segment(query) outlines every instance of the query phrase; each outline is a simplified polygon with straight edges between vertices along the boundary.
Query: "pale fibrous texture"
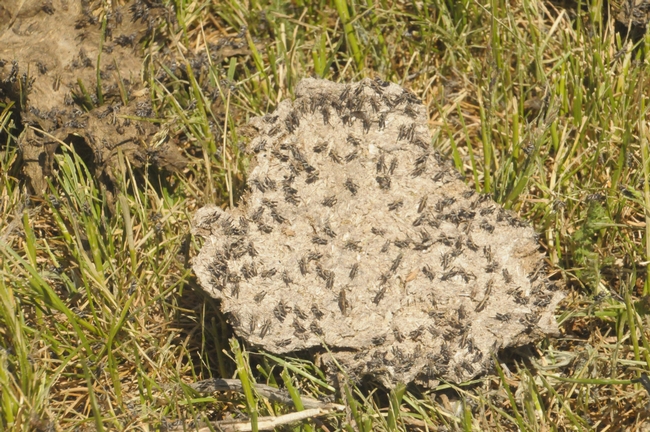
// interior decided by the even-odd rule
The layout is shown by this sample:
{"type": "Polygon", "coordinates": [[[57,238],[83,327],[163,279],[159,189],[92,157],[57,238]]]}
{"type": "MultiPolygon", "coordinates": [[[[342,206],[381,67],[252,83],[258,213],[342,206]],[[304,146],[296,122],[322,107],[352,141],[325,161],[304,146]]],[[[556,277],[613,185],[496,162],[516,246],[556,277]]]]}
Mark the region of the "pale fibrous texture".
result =
{"type": "Polygon", "coordinates": [[[473,192],[459,177],[458,172],[431,147],[425,107],[416,97],[396,84],[367,79],[354,84],[338,84],[323,80],[305,79],[297,87],[295,101],[282,101],[274,112],[250,121],[258,135],[248,144],[252,159],[246,195],[235,209],[201,208],[195,216],[194,233],[205,237],[204,246],[192,264],[202,286],[211,297],[220,299],[236,333],[252,345],[277,354],[319,347],[332,354],[326,366],[335,369],[340,366],[355,380],[368,375],[390,387],[399,382],[433,383],[440,379],[462,383],[489,369],[492,353],[502,348],[524,344],[558,331],[553,311],[563,294],[547,279],[533,229],[487,196],[473,192]]]}

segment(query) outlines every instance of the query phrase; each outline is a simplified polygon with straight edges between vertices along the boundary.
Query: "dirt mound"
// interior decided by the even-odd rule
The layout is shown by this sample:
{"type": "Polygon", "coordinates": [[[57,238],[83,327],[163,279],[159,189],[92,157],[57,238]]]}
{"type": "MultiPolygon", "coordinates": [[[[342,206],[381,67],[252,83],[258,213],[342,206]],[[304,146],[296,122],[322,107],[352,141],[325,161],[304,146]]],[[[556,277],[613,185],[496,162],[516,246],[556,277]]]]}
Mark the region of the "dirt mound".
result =
{"type": "Polygon", "coordinates": [[[474,193],[460,179],[456,171],[431,148],[425,109],[416,97],[394,84],[368,80],[348,85],[307,78],[298,85],[295,102],[284,100],[274,113],[250,121],[260,134],[249,145],[255,161],[248,177],[249,192],[237,209],[203,208],[195,216],[195,233],[206,237],[206,242],[193,267],[205,291],[222,301],[223,309],[230,314],[235,331],[252,344],[277,354],[327,345],[338,362],[356,379],[369,374],[391,386],[398,382],[431,382],[441,378],[457,382],[469,380],[489,368],[492,353],[501,348],[527,343],[543,334],[557,332],[553,311],[563,295],[547,280],[533,229],[485,196],[474,193]]]}
{"type": "Polygon", "coordinates": [[[139,0],[130,2],[120,7],[103,7],[100,2],[73,2],[65,0],[32,0],[0,6],[0,69],[0,103],[17,106],[19,115],[15,120],[24,130],[20,138],[24,170],[35,192],[40,193],[46,188],[46,179],[53,166],[53,155],[62,141],[84,143],[94,165],[96,176],[111,183],[118,153],[123,153],[136,168],[147,162],[164,169],[181,169],[186,163],[178,149],[160,129],[147,92],[143,85],[144,57],[139,42],[149,35],[160,15],[167,10],[153,2],[139,0]]]}

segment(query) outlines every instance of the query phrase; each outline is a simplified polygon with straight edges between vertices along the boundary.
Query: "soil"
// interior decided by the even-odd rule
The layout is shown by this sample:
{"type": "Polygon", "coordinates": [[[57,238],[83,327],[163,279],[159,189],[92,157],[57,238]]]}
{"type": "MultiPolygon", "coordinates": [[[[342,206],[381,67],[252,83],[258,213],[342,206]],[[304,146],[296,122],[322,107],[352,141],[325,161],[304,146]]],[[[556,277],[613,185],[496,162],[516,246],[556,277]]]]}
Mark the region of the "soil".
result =
{"type": "Polygon", "coordinates": [[[161,125],[146,86],[147,67],[141,41],[150,39],[159,19],[168,19],[168,10],[152,2],[134,1],[112,8],[104,8],[100,2],[81,2],[65,0],[27,0],[0,5],[0,106],[17,108],[13,120],[20,134],[18,138],[22,157],[22,170],[33,192],[39,194],[45,191],[48,179],[54,167],[54,155],[63,143],[71,144],[84,159],[105,188],[108,200],[112,202],[112,191],[115,180],[114,171],[121,153],[136,170],[148,164],[164,170],[181,170],[187,162],[180,149],[161,125]]]}

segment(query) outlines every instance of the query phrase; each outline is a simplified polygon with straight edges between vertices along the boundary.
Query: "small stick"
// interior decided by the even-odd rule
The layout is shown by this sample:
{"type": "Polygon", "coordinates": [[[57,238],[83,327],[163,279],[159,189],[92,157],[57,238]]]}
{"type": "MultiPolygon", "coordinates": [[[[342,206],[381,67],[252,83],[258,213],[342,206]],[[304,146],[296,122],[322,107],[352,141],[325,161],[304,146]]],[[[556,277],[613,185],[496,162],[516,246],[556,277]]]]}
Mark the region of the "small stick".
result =
{"type": "MultiPolygon", "coordinates": [[[[278,416],[271,416],[258,418],[258,430],[271,430],[279,426],[308,419],[346,410],[344,405],[323,402],[314,398],[304,397],[301,400],[305,410],[278,416]]],[[[227,379],[215,378],[196,382],[188,386],[200,393],[208,393],[224,391],[244,392],[240,379],[227,379]]],[[[254,387],[259,395],[273,401],[290,406],[295,406],[288,392],[262,384],[255,383],[254,387]]],[[[252,424],[248,421],[225,420],[223,421],[211,422],[212,426],[225,431],[252,431],[252,424]]],[[[207,432],[211,430],[208,426],[196,430],[200,432],[207,432]]],[[[172,432],[185,430],[182,427],[170,430],[172,432]]]]}
{"type": "MultiPolygon", "coordinates": [[[[273,430],[280,426],[318,416],[330,414],[335,409],[325,409],[315,408],[298,412],[277,416],[262,417],[258,418],[258,430],[273,430]]],[[[210,422],[218,430],[229,431],[252,431],[252,425],[246,421],[239,421],[230,420],[224,421],[210,422]]],[[[196,432],[208,432],[214,430],[209,427],[198,428],[196,432]]],[[[174,432],[179,432],[184,429],[178,428],[171,431],[174,432]]]]}
{"type": "MultiPolygon", "coordinates": [[[[238,379],[227,379],[215,378],[197,382],[189,385],[191,388],[200,393],[210,393],[220,391],[228,391],[243,392],[241,381],[238,379]]],[[[262,384],[256,384],[253,385],[259,395],[273,401],[281,403],[290,406],[295,406],[288,392],[262,384]]],[[[343,405],[327,403],[313,398],[303,397],[302,400],[304,408],[311,409],[313,408],[326,409],[332,408],[337,409],[344,409],[343,405]]]]}

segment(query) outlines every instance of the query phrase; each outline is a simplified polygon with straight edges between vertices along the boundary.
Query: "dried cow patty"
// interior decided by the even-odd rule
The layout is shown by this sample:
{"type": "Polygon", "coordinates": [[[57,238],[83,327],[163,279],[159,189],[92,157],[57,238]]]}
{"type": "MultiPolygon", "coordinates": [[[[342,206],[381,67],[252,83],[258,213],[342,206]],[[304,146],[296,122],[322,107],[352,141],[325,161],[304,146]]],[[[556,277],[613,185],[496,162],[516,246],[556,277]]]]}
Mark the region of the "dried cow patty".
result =
{"type": "Polygon", "coordinates": [[[485,196],[473,192],[460,180],[458,174],[431,148],[425,108],[415,96],[395,84],[371,79],[348,85],[307,78],[298,85],[296,101],[283,101],[273,114],[250,121],[260,134],[249,145],[253,160],[248,179],[249,190],[237,208],[225,211],[213,206],[200,209],[195,218],[195,232],[207,238],[193,266],[203,288],[212,296],[221,300],[224,311],[230,314],[235,331],[250,343],[272,352],[282,353],[325,345],[354,378],[372,374],[390,387],[399,382],[430,382],[439,378],[463,382],[487,370],[491,353],[500,348],[529,342],[538,334],[556,332],[553,309],[562,296],[546,278],[532,228],[485,196]]]}

